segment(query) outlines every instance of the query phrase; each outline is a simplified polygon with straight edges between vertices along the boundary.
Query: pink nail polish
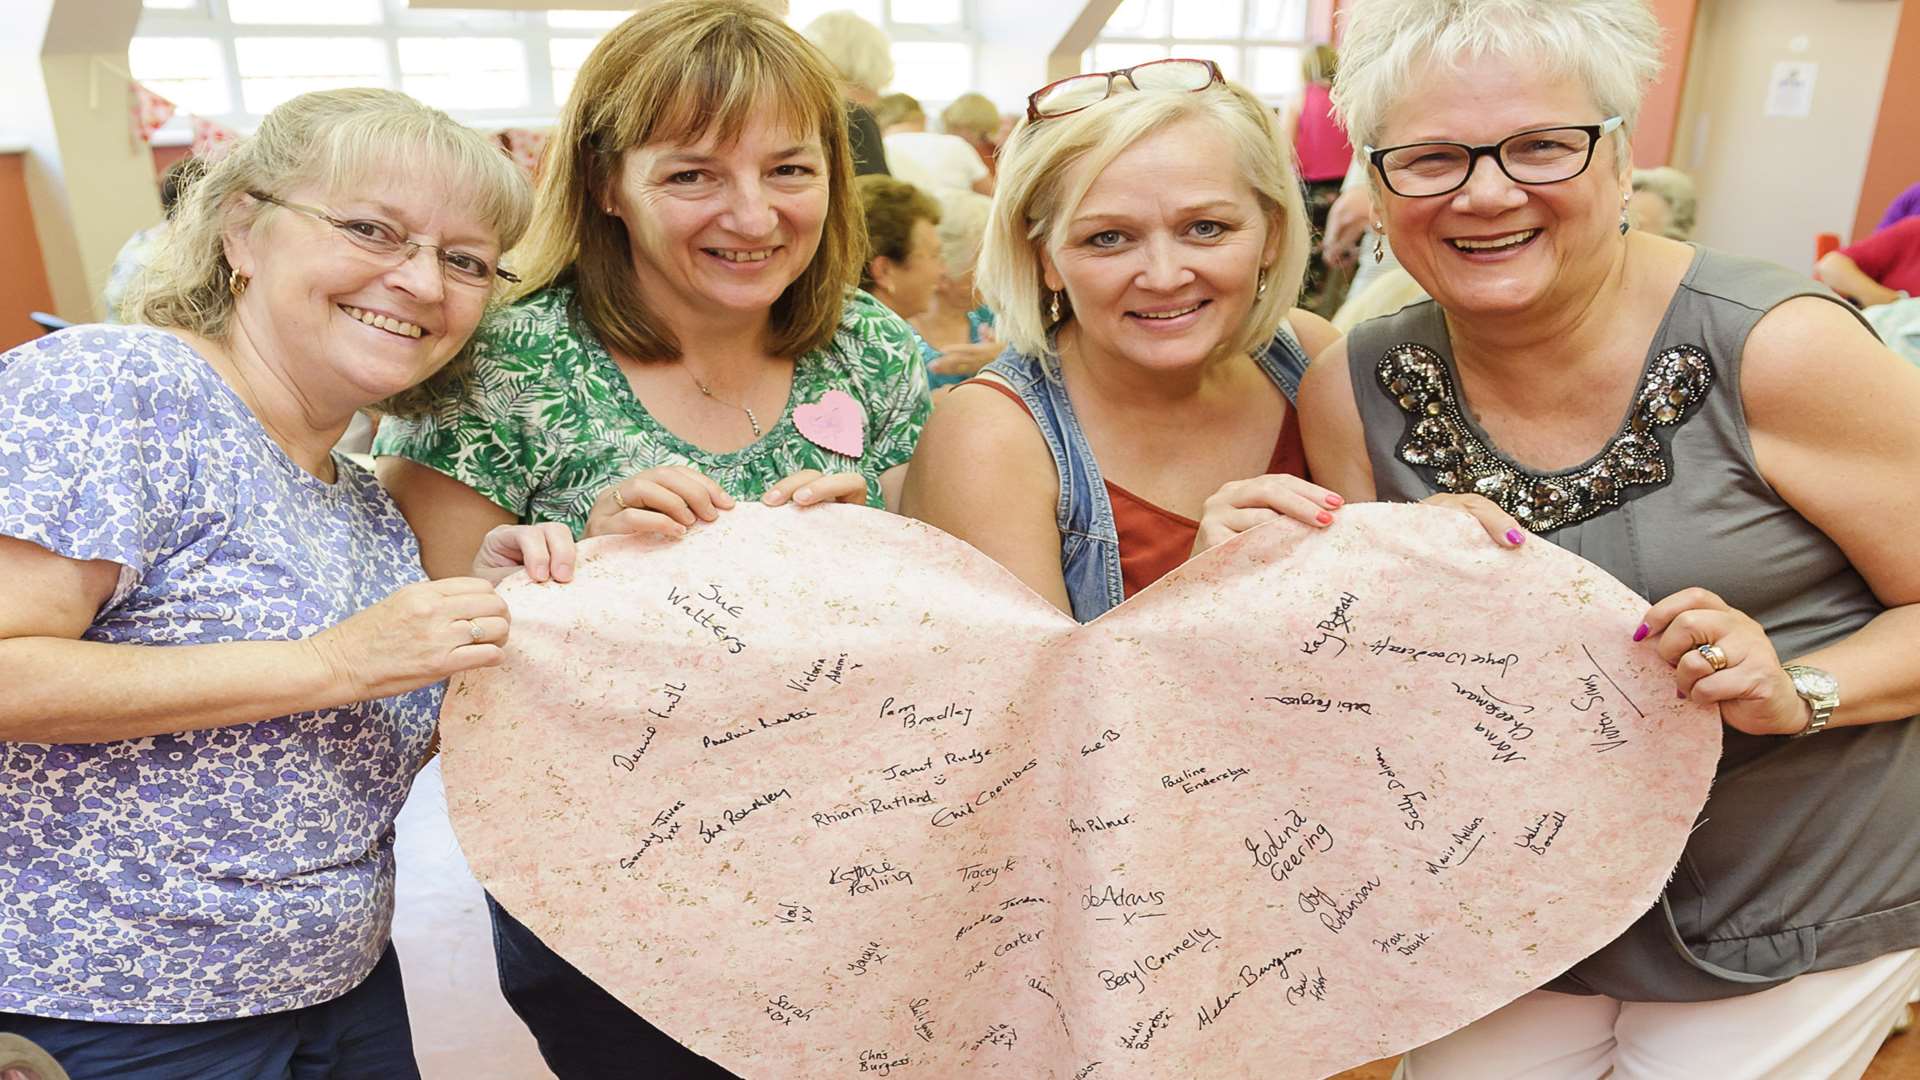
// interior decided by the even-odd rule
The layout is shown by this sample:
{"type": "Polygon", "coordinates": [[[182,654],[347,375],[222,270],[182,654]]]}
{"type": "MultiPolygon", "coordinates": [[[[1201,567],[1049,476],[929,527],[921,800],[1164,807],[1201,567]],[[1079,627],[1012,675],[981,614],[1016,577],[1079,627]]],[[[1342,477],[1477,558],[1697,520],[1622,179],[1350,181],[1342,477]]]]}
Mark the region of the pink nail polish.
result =
{"type": "Polygon", "coordinates": [[[1325,500],[1327,505],[1331,507],[1338,507],[1344,505],[1345,499],[1336,493],[1330,493],[1325,500]]]}
{"type": "Polygon", "coordinates": [[[1325,511],[1321,511],[1316,516],[1317,522],[1322,525],[1329,525],[1333,520],[1333,515],[1325,511]]]}
{"type": "Polygon", "coordinates": [[[1506,534],[1506,538],[1510,544],[1518,546],[1524,543],[1524,535],[1517,529],[1509,529],[1506,534]]]}
{"type": "Polygon", "coordinates": [[[1647,625],[1642,623],[1635,632],[1632,639],[1635,642],[1639,642],[1645,639],[1650,633],[1650,629],[1647,625]]]}

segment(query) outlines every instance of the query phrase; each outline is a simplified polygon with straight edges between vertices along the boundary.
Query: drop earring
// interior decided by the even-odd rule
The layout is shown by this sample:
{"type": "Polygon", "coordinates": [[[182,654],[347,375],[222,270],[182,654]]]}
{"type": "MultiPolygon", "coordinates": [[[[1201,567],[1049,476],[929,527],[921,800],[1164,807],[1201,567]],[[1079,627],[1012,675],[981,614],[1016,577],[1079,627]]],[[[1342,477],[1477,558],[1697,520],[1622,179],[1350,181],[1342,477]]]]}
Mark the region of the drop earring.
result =
{"type": "Polygon", "coordinates": [[[1384,228],[1380,223],[1375,223],[1376,240],[1373,249],[1373,259],[1376,264],[1382,263],[1384,259],[1384,228]]]}
{"type": "Polygon", "coordinates": [[[1056,290],[1052,292],[1049,303],[1049,312],[1050,322],[1057,323],[1061,320],[1060,292],[1056,290]]]}
{"type": "Polygon", "coordinates": [[[1619,222],[1619,231],[1624,237],[1631,229],[1631,224],[1627,204],[1623,201],[1619,222]]]}
{"type": "Polygon", "coordinates": [[[1256,293],[1256,297],[1263,297],[1267,287],[1267,278],[1266,269],[1264,266],[1259,268],[1257,275],[1256,293]]]}

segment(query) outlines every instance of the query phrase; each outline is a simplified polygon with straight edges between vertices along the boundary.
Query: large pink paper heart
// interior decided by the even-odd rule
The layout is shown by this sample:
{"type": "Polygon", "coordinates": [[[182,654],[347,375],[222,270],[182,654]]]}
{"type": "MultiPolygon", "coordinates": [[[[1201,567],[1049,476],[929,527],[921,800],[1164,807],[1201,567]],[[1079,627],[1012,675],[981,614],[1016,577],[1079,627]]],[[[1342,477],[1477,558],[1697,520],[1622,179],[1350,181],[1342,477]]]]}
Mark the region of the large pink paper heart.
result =
{"type": "Polygon", "coordinates": [[[1705,798],[1720,742],[1713,713],[1675,701],[1667,667],[1631,635],[1645,602],[1589,564],[1544,542],[1497,550],[1465,516],[1422,507],[1354,506],[1325,533],[1278,522],[1202,556],[1093,624],[1078,626],[973,549],[917,522],[858,507],[740,507],[675,544],[627,538],[588,543],[574,584],[504,586],[515,621],[506,663],[456,680],[444,708],[445,772],[456,826],[475,871],[507,908],[598,982],[682,1042],[749,1078],[851,1075],[1157,1078],[1319,1076],[1436,1038],[1551,978],[1623,930],[1657,898],[1705,798]]]}
{"type": "Polygon", "coordinates": [[[835,453],[856,458],[863,452],[866,415],[861,403],[842,390],[828,390],[816,403],[798,405],[793,414],[796,428],[810,441],[835,453]]]}

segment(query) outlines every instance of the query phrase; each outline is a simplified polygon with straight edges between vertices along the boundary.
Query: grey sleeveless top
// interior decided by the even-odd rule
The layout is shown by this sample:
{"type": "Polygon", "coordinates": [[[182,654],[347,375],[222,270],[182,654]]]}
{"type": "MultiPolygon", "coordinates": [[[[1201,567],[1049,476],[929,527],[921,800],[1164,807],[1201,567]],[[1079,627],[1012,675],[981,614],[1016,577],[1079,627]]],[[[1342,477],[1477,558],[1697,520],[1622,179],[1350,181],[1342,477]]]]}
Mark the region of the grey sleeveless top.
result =
{"type": "MultiPolygon", "coordinates": [[[[1771,264],[1699,249],[1652,342],[1639,388],[1614,438],[1590,461],[1559,472],[1530,471],[1502,453],[1463,407],[1443,313],[1432,300],[1357,327],[1349,337],[1350,371],[1379,499],[1412,502],[1439,491],[1484,493],[1528,525],[1534,533],[1597,564],[1652,601],[1688,586],[1706,587],[1763,625],[1782,659],[1797,657],[1847,637],[1883,610],[1838,546],[1773,491],[1756,466],[1740,393],[1740,362],[1747,335],[1767,310],[1807,294],[1841,301],[1806,278],[1771,264]]],[[[1724,749],[1712,792],[1663,900],[1619,938],[1547,987],[1639,1001],[1706,1001],[1765,989],[1799,974],[1851,965],[1920,944],[1920,724],[1908,720],[1836,729],[1805,739],[1751,736],[1723,727],[1724,749]]]]}

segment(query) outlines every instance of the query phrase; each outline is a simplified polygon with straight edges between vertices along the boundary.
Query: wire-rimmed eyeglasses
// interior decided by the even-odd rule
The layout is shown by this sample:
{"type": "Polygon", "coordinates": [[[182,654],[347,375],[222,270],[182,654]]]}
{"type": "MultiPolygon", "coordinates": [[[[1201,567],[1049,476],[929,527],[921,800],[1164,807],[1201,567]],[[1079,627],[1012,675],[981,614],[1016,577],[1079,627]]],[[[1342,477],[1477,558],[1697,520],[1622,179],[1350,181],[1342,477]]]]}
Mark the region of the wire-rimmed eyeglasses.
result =
{"type": "Polygon", "coordinates": [[[1172,90],[1198,92],[1225,80],[1219,68],[1212,60],[1174,58],[1151,61],[1105,73],[1085,73],[1068,77],[1046,85],[1028,97],[1028,122],[1064,116],[1087,108],[1113,95],[1116,80],[1124,79],[1134,90],[1172,90]]]}
{"type": "Polygon", "coordinates": [[[1582,174],[1589,166],[1599,139],[1621,126],[1623,119],[1617,115],[1598,124],[1553,126],[1516,133],[1496,143],[1476,146],[1451,142],[1420,142],[1378,149],[1366,145],[1362,150],[1390,191],[1403,197],[1423,198],[1449,194],[1465,185],[1481,157],[1491,157],[1506,177],[1521,185],[1538,185],[1562,182],[1582,174]]]}
{"type": "Polygon", "coordinates": [[[411,260],[420,249],[433,249],[445,275],[458,282],[475,287],[489,287],[495,278],[516,284],[520,279],[512,273],[475,254],[408,239],[387,223],[374,219],[341,219],[319,208],[289,202],[259,191],[248,191],[251,198],[312,217],[334,228],[359,249],[397,266],[411,260]]]}

